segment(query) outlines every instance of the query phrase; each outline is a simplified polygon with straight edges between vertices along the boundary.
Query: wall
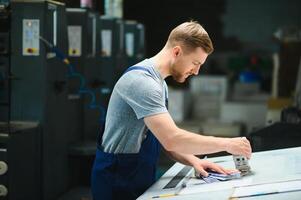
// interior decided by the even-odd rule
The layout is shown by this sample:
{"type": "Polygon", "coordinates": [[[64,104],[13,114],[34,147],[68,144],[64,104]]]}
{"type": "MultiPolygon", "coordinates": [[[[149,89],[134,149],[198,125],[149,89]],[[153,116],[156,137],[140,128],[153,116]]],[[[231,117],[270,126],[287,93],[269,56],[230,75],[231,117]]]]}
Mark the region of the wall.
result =
{"type": "Polygon", "coordinates": [[[232,0],[227,0],[226,6],[226,10],[222,18],[223,24],[224,25],[223,32],[224,37],[237,37],[239,41],[250,46],[266,48],[270,50],[274,50],[276,43],[272,39],[273,33],[280,27],[284,27],[291,26],[295,25],[301,28],[301,1],[297,0],[254,0],[250,1],[232,0]]]}

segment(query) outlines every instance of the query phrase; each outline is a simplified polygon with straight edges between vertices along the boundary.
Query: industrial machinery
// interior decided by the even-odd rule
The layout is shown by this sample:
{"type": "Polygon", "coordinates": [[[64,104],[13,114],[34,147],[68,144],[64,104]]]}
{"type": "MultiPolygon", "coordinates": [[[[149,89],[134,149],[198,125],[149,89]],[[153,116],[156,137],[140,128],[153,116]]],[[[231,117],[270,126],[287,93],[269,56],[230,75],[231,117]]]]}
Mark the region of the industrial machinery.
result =
{"type": "Polygon", "coordinates": [[[144,48],[145,43],[144,40],[144,28],[143,24],[132,21],[126,20],[124,24],[124,31],[125,51],[127,64],[126,64],[128,67],[133,65],[139,62],[143,59],[145,55],[144,48]]]}
{"type": "Polygon", "coordinates": [[[81,141],[87,141],[91,140],[95,141],[98,132],[102,127],[105,115],[106,105],[106,101],[110,93],[101,92],[108,88],[105,81],[102,79],[109,74],[102,74],[101,71],[102,66],[100,60],[101,55],[100,50],[100,35],[98,34],[99,30],[99,24],[98,22],[99,18],[98,14],[90,10],[81,8],[67,8],[68,29],[67,27],[69,44],[68,53],[70,62],[72,63],[77,72],[81,73],[82,83],[79,82],[79,78],[75,77],[68,80],[68,85],[69,91],[68,98],[76,100],[81,104],[78,110],[81,114],[82,118],[81,137],[81,141]],[[79,84],[85,84],[86,92],[82,92],[78,89],[82,86],[79,84]]]}
{"type": "Polygon", "coordinates": [[[4,121],[8,124],[10,117],[10,83],[10,13],[9,4],[7,1],[3,2],[1,0],[0,7],[0,61],[0,121],[4,121]]]}
{"type": "Polygon", "coordinates": [[[70,170],[72,187],[85,186],[89,185],[90,181],[90,174],[92,163],[96,149],[96,139],[99,131],[103,130],[106,107],[106,102],[111,92],[102,92],[106,90],[107,86],[105,81],[102,78],[110,74],[102,74],[101,69],[101,62],[99,26],[98,22],[99,18],[98,14],[89,9],[79,8],[67,8],[66,10],[68,26],[67,26],[69,46],[68,47],[68,60],[70,61],[72,70],[76,71],[69,75],[67,83],[68,93],[68,99],[77,105],[75,111],[79,117],[79,125],[78,140],[70,144],[69,145],[68,152],[70,157],[69,162],[71,163],[72,169],[70,170]]]}
{"type": "Polygon", "coordinates": [[[6,200],[18,199],[49,200],[57,199],[74,187],[84,183],[89,184],[91,163],[96,149],[96,137],[104,129],[105,112],[111,93],[116,82],[128,66],[142,59],[144,52],[144,27],[136,23],[127,27],[126,37],[124,20],[102,16],[89,9],[83,9],[65,8],[65,4],[49,0],[30,1],[14,0],[12,1],[0,1],[0,134],[0,200],[4,195],[6,200]],[[21,163],[27,163],[26,167],[21,163]],[[125,49],[127,45],[127,56],[125,49]]]}
{"type": "Polygon", "coordinates": [[[7,200],[23,199],[40,200],[42,199],[41,164],[41,133],[37,122],[11,122],[8,129],[6,124],[2,122],[0,124],[0,199],[7,200]]]}
{"type": "Polygon", "coordinates": [[[11,121],[11,81],[14,77],[11,76],[11,33],[10,29],[11,25],[11,10],[9,1],[0,1],[0,199],[7,200],[24,199],[41,200],[41,142],[40,144],[41,137],[37,122],[15,122],[11,121]]]}
{"type": "Polygon", "coordinates": [[[16,0],[11,2],[11,52],[11,71],[13,79],[11,81],[11,119],[21,121],[39,121],[41,133],[42,155],[41,161],[42,165],[42,199],[46,200],[55,199],[69,188],[68,151],[68,144],[77,140],[79,128],[79,117],[76,111],[76,105],[66,97],[68,92],[66,88],[68,69],[60,60],[56,58],[56,54],[46,43],[52,44],[67,55],[67,29],[65,9],[64,4],[53,1],[20,1],[16,0]]]}
{"type": "Polygon", "coordinates": [[[115,84],[118,79],[124,72],[127,67],[124,46],[124,22],[120,19],[114,18],[107,16],[100,16],[99,25],[100,23],[100,32],[99,32],[101,39],[101,65],[102,65],[101,69],[101,73],[106,75],[103,80],[111,91],[115,84]]]}
{"type": "Polygon", "coordinates": [[[285,148],[296,147],[301,145],[301,137],[300,133],[301,129],[301,125],[299,124],[295,124],[283,122],[278,122],[271,125],[251,133],[250,135],[251,145],[252,143],[252,148],[254,152],[268,150],[272,150],[276,149],[285,148]]]}

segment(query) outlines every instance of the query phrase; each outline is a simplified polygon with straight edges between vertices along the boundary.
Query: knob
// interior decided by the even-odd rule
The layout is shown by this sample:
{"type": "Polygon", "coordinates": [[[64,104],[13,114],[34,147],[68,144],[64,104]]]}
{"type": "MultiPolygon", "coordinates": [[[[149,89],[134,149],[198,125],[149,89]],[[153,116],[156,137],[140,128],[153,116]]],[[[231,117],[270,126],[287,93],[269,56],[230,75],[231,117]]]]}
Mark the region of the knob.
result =
{"type": "Polygon", "coordinates": [[[7,164],[3,161],[0,161],[0,175],[2,175],[6,173],[8,169],[8,168],[7,164]]]}
{"type": "Polygon", "coordinates": [[[35,51],[31,48],[28,48],[27,51],[29,53],[33,53],[35,51]]]}
{"type": "Polygon", "coordinates": [[[8,192],[7,188],[3,185],[0,185],[0,198],[2,196],[6,196],[8,192]]]}

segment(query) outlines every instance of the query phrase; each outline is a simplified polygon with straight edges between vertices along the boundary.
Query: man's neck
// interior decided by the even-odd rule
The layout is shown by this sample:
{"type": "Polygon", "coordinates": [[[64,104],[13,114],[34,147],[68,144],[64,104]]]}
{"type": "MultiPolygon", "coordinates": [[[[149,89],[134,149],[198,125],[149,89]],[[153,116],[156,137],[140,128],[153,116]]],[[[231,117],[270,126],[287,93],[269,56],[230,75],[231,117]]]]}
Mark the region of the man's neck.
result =
{"type": "Polygon", "coordinates": [[[168,50],[167,51],[164,47],[160,52],[151,58],[154,62],[155,67],[158,71],[163,79],[168,78],[166,77],[170,76],[170,59],[169,61],[170,56],[168,50]]]}

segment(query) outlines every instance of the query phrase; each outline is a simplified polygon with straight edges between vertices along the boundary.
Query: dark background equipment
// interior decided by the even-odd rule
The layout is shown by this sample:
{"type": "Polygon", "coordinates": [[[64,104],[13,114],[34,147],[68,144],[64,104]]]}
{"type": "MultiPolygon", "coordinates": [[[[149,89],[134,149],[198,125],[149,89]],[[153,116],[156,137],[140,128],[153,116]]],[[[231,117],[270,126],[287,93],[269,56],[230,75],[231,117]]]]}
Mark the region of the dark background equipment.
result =
{"type": "Polygon", "coordinates": [[[7,200],[25,199],[38,200],[42,199],[42,186],[41,179],[42,175],[41,168],[41,133],[37,122],[11,122],[8,130],[6,124],[0,123],[0,199],[7,200]]]}
{"type": "Polygon", "coordinates": [[[40,1],[32,2],[15,1],[11,3],[12,16],[11,25],[11,46],[12,50],[11,61],[11,71],[14,78],[12,81],[11,114],[11,120],[30,121],[38,121],[40,125],[42,141],[42,156],[41,160],[42,166],[42,199],[46,200],[55,199],[69,188],[68,163],[68,144],[76,139],[78,128],[77,116],[72,113],[74,106],[67,98],[66,79],[67,69],[61,61],[55,58],[55,53],[40,41],[42,37],[56,46],[63,52],[67,54],[67,44],[66,17],[64,4],[51,1],[40,1]]]}
{"type": "Polygon", "coordinates": [[[8,1],[1,1],[0,4],[0,121],[6,122],[7,127],[9,125],[11,104],[10,105],[11,84],[10,80],[11,76],[10,69],[10,12],[11,12],[9,7],[7,6],[9,5],[8,1]]]}

